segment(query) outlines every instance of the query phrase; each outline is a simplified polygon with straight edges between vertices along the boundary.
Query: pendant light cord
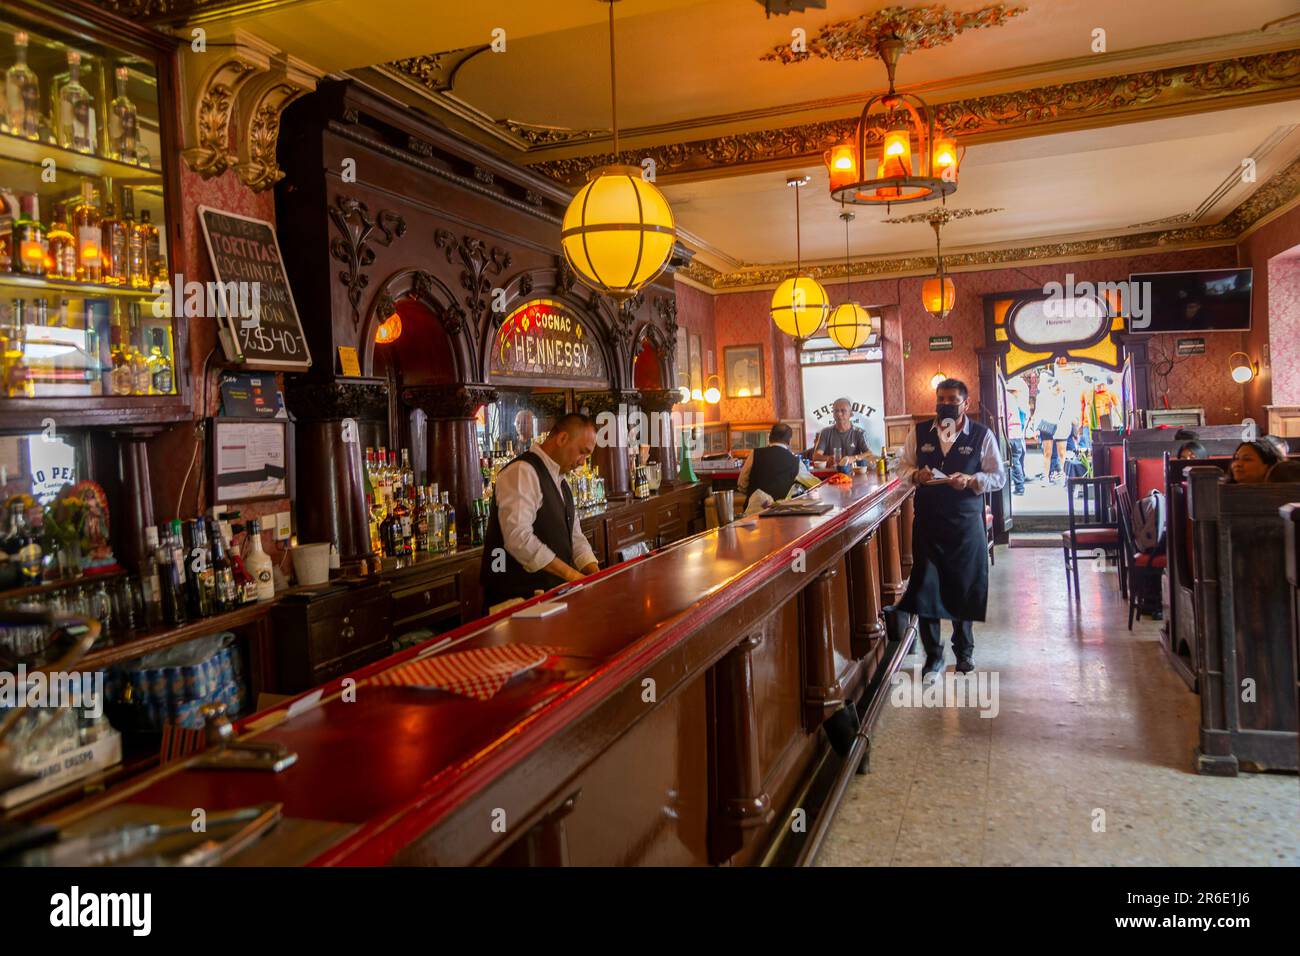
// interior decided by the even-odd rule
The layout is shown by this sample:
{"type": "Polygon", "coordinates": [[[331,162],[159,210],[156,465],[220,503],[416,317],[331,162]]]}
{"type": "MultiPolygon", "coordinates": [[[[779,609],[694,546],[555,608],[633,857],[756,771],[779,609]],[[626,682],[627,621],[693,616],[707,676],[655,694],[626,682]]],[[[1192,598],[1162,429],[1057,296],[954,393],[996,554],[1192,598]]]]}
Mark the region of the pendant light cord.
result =
{"type": "Polygon", "coordinates": [[[801,235],[800,228],[801,224],[800,205],[799,195],[801,186],[795,185],[794,189],[796,197],[796,230],[797,252],[796,275],[801,275],[801,235]]]}
{"type": "Polygon", "coordinates": [[[619,160],[619,137],[617,119],[617,110],[615,55],[614,13],[614,0],[606,0],[609,4],[609,26],[611,93],[611,112],[615,163],[619,160]]]}

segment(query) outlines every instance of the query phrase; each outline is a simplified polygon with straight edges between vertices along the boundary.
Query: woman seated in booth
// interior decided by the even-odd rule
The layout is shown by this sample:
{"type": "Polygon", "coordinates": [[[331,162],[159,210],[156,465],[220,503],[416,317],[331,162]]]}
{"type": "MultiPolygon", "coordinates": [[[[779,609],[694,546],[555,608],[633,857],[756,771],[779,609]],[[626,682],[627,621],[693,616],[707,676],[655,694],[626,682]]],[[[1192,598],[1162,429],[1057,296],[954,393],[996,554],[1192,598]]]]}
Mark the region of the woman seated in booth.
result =
{"type": "Polygon", "coordinates": [[[1184,460],[1201,459],[1207,457],[1207,453],[1205,447],[1198,441],[1193,439],[1185,442],[1179,446],[1175,458],[1179,460],[1184,460]]]}
{"type": "Polygon", "coordinates": [[[1275,445],[1264,439],[1242,442],[1235,450],[1231,464],[1229,481],[1233,483],[1262,483],[1267,480],[1268,471],[1281,460],[1275,445]]]}

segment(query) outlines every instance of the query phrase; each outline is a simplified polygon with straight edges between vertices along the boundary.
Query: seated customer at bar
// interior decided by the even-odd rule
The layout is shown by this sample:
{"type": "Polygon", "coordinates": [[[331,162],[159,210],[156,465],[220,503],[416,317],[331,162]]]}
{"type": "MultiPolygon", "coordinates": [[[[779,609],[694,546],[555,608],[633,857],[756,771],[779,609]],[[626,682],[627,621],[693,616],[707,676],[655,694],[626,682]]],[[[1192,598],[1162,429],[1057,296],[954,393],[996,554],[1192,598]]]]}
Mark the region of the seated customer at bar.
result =
{"type": "Polygon", "coordinates": [[[485,537],[480,574],[485,608],[513,598],[527,598],[568,581],[577,581],[599,569],[597,561],[577,519],[574,497],[563,475],[586,461],[594,449],[596,438],[595,423],[585,415],[572,413],[561,416],[544,441],[510,461],[498,474],[485,537]]]}
{"type": "Polygon", "coordinates": [[[1207,455],[1205,447],[1198,441],[1194,440],[1190,440],[1183,443],[1177,450],[1176,459],[1181,460],[1188,460],[1205,458],[1207,455]]]}
{"type": "Polygon", "coordinates": [[[1229,481],[1233,483],[1261,483],[1265,481],[1269,470],[1281,460],[1274,445],[1266,440],[1261,440],[1242,442],[1235,451],[1231,464],[1229,481]]]}
{"type": "Polygon", "coordinates": [[[757,490],[763,491],[775,501],[788,497],[796,484],[811,486],[818,482],[788,446],[793,432],[789,425],[778,422],[770,429],[767,447],[757,448],[745,462],[738,477],[737,490],[741,495],[748,495],[757,490]]]}
{"type": "Polygon", "coordinates": [[[852,425],[852,402],[847,398],[839,398],[832,404],[833,424],[823,429],[818,435],[811,457],[814,462],[829,462],[835,464],[867,455],[870,451],[863,429],[852,425]]]}

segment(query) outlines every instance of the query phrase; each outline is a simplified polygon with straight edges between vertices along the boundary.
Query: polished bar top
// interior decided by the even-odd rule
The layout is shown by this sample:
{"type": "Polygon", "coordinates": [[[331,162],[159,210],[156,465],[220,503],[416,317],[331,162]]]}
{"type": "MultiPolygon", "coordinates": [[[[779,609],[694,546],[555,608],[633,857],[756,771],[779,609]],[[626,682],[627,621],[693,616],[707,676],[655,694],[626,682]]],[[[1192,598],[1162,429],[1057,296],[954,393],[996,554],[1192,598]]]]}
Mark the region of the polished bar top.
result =
{"type": "Polygon", "coordinates": [[[76,824],[73,831],[96,825],[88,817],[102,807],[125,803],[214,811],[264,802],[283,802],[286,818],[335,824],[342,838],[312,860],[316,864],[383,864],[464,801],[649,668],[756,587],[790,567],[795,548],[806,549],[905,493],[897,478],[855,477],[850,485],[820,485],[810,493],[836,507],[829,514],[813,517],[753,518],[691,537],[652,555],[605,570],[582,583],[554,590],[546,598],[564,600],[567,610],[543,619],[513,619],[514,607],[376,663],[294,700],[324,691],[318,704],[289,718],[290,701],[240,722],[240,737],[279,741],[298,753],[297,764],[278,774],[185,769],[184,762],[168,765],[99,799],[76,805],[51,818],[51,822],[76,824]],[[431,650],[499,645],[505,643],[538,644],[562,649],[548,663],[513,680],[490,701],[482,702],[430,690],[369,685],[365,679],[431,650]],[[354,701],[340,691],[355,680],[354,701]]]}

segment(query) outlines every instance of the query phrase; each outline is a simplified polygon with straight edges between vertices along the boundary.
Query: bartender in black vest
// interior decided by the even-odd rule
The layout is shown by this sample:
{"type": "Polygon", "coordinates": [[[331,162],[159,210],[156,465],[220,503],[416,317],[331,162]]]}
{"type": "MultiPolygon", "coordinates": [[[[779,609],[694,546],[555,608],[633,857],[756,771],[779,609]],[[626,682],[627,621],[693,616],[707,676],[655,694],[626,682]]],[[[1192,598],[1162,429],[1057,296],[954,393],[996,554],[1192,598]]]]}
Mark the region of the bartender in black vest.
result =
{"type": "Polygon", "coordinates": [[[543,442],[517,456],[498,473],[484,543],[480,574],[485,608],[512,598],[528,598],[565,582],[576,581],[598,570],[598,563],[577,519],[574,497],[563,475],[586,461],[594,449],[596,438],[595,422],[585,415],[573,413],[560,417],[543,442]]]}
{"type": "Polygon", "coordinates": [[[792,437],[792,428],[786,424],[778,422],[770,429],[767,446],[753,450],[743,466],[737,480],[737,491],[743,495],[752,495],[754,491],[761,490],[775,500],[782,500],[788,497],[796,483],[807,487],[818,483],[805,466],[800,458],[791,451],[789,444],[792,437]]]}
{"type": "Polygon", "coordinates": [[[916,483],[913,531],[913,564],[906,592],[897,607],[918,617],[920,634],[927,656],[923,673],[936,676],[943,670],[944,654],[940,633],[940,620],[953,620],[952,644],[957,657],[956,669],[962,673],[974,670],[972,622],[985,620],[988,586],[988,558],[984,517],[984,493],[1001,489],[1005,483],[1005,470],[993,431],[966,416],[968,389],[962,381],[947,378],[936,388],[936,418],[918,424],[905,441],[898,470],[900,478],[916,483]]]}

